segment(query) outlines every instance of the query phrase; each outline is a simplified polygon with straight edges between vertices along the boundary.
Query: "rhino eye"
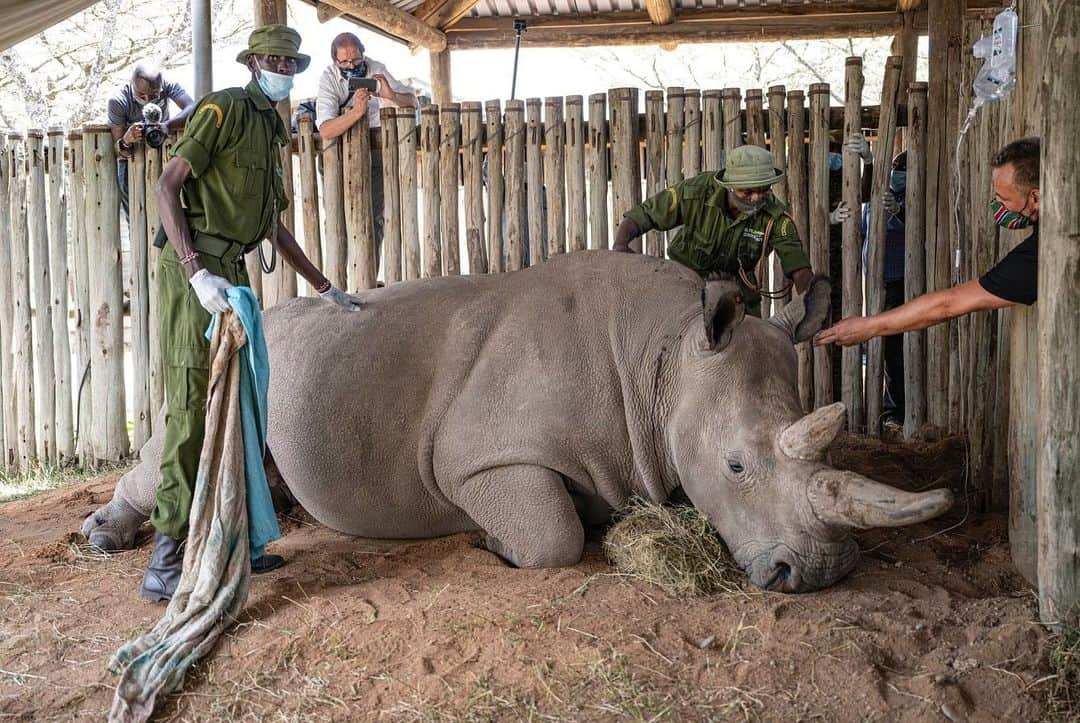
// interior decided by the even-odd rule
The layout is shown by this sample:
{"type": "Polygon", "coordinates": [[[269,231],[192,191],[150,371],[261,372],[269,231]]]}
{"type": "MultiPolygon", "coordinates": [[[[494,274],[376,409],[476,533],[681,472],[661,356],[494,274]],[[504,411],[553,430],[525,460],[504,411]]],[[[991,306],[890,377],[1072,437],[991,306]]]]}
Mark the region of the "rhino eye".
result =
{"type": "Polygon", "coordinates": [[[733,474],[742,474],[744,470],[743,465],[739,462],[735,460],[729,460],[728,462],[729,468],[733,474]]]}

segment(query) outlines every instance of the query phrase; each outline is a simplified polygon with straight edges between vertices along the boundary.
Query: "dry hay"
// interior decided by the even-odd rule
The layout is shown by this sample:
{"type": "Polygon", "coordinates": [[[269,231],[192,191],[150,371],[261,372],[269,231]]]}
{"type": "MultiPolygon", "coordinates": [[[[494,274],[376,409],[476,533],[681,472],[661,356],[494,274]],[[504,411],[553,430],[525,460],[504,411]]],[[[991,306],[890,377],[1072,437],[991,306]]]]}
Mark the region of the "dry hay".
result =
{"type": "Polygon", "coordinates": [[[1050,665],[1055,676],[1052,688],[1049,693],[1049,707],[1059,719],[1071,721],[1080,720],[1080,626],[1064,624],[1057,636],[1049,655],[1050,665]]]}
{"type": "Polygon", "coordinates": [[[722,540],[702,513],[689,505],[658,505],[635,497],[619,513],[619,520],[606,534],[603,547],[607,557],[621,573],[658,585],[671,595],[683,597],[719,593],[741,593],[746,582],[745,575],[733,559],[722,540]]]}

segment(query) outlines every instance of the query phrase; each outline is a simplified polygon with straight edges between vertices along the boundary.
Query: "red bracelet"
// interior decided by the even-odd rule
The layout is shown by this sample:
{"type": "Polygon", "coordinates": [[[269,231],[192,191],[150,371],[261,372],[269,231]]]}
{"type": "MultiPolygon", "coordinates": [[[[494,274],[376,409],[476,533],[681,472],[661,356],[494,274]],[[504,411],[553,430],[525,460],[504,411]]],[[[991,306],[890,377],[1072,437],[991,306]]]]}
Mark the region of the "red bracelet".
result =
{"type": "Polygon", "coordinates": [[[187,264],[195,260],[199,259],[199,255],[197,251],[192,251],[192,252],[180,258],[180,264],[187,264]]]}
{"type": "Polygon", "coordinates": [[[329,279],[326,279],[325,284],[320,286],[316,287],[316,293],[322,294],[330,290],[332,284],[329,279]]]}

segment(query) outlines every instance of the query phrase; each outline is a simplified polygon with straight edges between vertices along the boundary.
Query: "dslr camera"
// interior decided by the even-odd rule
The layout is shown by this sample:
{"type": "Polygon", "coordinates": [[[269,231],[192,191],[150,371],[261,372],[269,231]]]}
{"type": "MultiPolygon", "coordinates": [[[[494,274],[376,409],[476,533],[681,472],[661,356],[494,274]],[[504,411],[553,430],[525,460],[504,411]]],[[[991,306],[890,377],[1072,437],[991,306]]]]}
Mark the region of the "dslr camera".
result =
{"type": "Polygon", "coordinates": [[[143,106],[144,136],[144,140],[149,147],[158,148],[162,146],[166,140],[167,134],[166,130],[161,126],[162,110],[160,106],[152,103],[148,103],[143,106]]]}

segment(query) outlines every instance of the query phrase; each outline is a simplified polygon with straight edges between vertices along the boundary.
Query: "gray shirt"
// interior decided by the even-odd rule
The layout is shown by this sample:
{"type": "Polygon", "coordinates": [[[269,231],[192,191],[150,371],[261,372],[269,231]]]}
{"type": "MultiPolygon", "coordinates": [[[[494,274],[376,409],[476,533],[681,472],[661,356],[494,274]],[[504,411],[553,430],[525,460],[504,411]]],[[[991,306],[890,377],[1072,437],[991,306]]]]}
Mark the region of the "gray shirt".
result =
{"type": "MultiPolygon", "coordinates": [[[[130,83],[126,83],[118,93],[109,99],[107,106],[107,125],[126,129],[133,124],[143,120],[143,105],[139,104],[135,98],[130,83]]],[[[161,99],[156,104],[162,107],[162,122],[169,120],[169,99],[179,107],[179,100],[185,93],[184,89],[176,82],[163,80],[161,91],[161,99]]]]}
{"type": "MultiPolygon", "coordinates": [[[[316,109],[316,118],[319,126],[329,120],[339,117],[343,106],[348,107],[352,100],[348,87],[348,81],[344,79],[336,65],[330,64],[320,76],[316,109]]],[[[368,78],[380,73],[384,76],[393,91],[400,93],[413,93],[410,87],[396,80],[387,70],[383,63],[366,57],[368,65],[368,78]]],[[[381,123],[379,113],[380,107],[390,102],[372,95],[368,103],[367,119],[370,127],[379,127],[381,123]]]]}

